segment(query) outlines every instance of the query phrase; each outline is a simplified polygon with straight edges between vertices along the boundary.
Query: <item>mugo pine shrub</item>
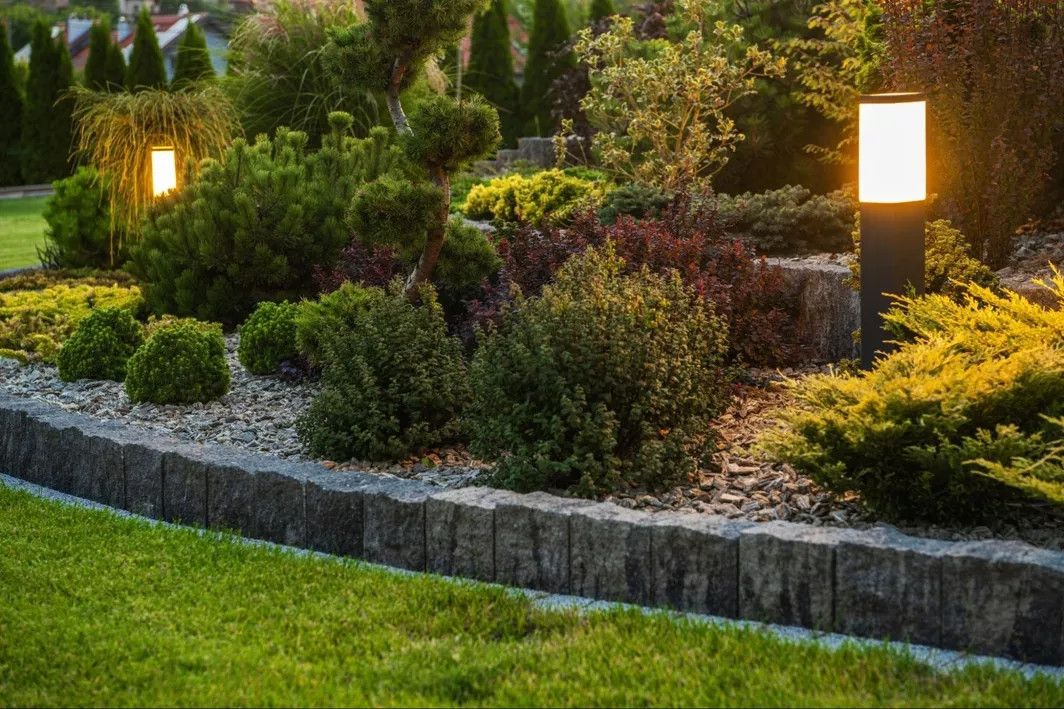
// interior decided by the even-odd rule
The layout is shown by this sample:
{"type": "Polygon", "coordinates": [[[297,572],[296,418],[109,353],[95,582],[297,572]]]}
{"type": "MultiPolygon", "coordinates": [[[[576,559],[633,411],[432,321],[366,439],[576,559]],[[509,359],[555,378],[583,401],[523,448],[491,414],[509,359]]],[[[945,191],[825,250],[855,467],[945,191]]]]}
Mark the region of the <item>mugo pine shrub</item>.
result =
{"type": "Polygon", "coordinates": [[[298,354],[296,343],[296,323],[295,318],[298,306],[285,301],[281,303],[264,302],[259,304],[254,311],[239,329],[240,339],[238,354],[239,361],[251,374],[264,375],[275,373],[282,362],[295,359],[298,354]]]}
{"type": "Polygon", "coordinates": [[[159,328],[129,361],[126,382],[126,392],[134,403],[176,404],[206,402],[224,395],[229,391],[230,373],[226,359],[226,351],[220,328],[205,328],[190,322],[181,322],[159,328]]]}
{"type": "Polygon", "coordinates": [[[721,219],[730,233],[743,238],[754,244],[760,253],[842,252],[850,248],[857,203],[852,196],[841,190],[825,195],[813,195],[810,190],[800,186],[788,186],[762,193],[747,193],[736,196],[719,195],[718,206],[721,219]]]}
{"type": "Polygon", "coordinates": [[[347,320],[345,326],[325,338],[322,391],[297,423],[298,433],[311,454],[339,460],[403,458],[420,449],[444,443],[458,434],[458,414],[469,398],[469,385],[458,339],[448,334],[442,310],[430,285],[421,286],[419,307],[402,297],[402,284],[397,278],[387,294],[378,290],[372,306],[347,320]]]}
{"type": "Polygon", "coordinates": [[[122,381],[126,378],[127,363],[135,352],[145,341],[142,326],[133,317],[128,309],[116,308],[103,308],[94,311],[81,321],[71,337],[63,344],[56,358],[59,376],[64,381],[87,379],[122,381]]]}
{"type": "MultiPolygon", "coordinates": [[[[1064,482],[1058,465],[1043,461],[1049,443],[1058,449],[1064,438],[1061,428],[1046,419],[1064,414],[1064,350],[1060,346],[1064,313],[1041,307],[1016,294],[1000,295],[982,286],[968,284],[961,299],[942,294],[915,299],[903,298],[886,318],[893,329],[910,333],[912,339],[861,376],[815,375],[794,384],[797,405],[781,413],[782,426],[762,439],[766,450],[835,492],[858,491],[870,508],[889,518],[943,522],[990,522],[1007,512],[1008,502],[1032,496],[1064,504],[1064,482]]],[[[1058,274],[1053,284],[1060,298],[1064,280],[1058,274]]]]}
{"type": "Polygon", "coordinates": [[[333,130],[320,151],[307,154],[307,134],[279,129],[273,140],[260,135],[253,145],[237,139],[220,161],[205,160],[197,177],[178,194],[164,198],[144,228],[142,242],[132,249],[131,270],[147,283],[145,295],[153,312],[195,317],[232,327],[243,321],[259,301],[293,300],[315,295],[314,268],[320,265],[332,265],[351,236],[344,217],[360,185],[396,168],[399,157],[383,128],[361,141],[348,135],[352,120],[348,114],[336,113],[331,115],[333,130]]]}
{"type": "Polygon", "coordinates": [[[539,298],[517,301],[498,329],[489,330],[475,356],[470,374],[475,398],[466,418],[473,452],[498,459],[493,484],[515,490],[570,489],[581,495],[596,495],[630,482],[657,489],[685,479],[713,447],[709,421],[723,409],[726,400],[722,364],[727,345],[726,325],[714,314],[710,305],[684,286],[678,274],[663,278],[644,271],[625,275],[625,263],[608,248],[601,253],[591,250],[569,261],[539,298]]]}

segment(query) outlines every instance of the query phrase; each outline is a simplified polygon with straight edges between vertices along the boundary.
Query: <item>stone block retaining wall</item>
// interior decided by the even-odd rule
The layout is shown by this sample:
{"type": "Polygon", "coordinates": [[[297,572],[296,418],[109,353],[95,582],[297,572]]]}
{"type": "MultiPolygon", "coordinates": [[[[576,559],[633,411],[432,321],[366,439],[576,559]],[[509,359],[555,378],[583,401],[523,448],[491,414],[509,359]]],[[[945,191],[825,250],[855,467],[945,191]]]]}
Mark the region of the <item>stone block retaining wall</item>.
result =
{"type": "Polygon", "coordinates": [[[949,543],[908,537],[888,527],[862,532],[779,522],[754,524],[705,515],[634,512],[610,504],[476,488],[443,491],[419,482],[385,479],[371,474],[330,472],[320,466],[174,441],[122,426],[59,411],[44,404],[0,394],[0,471],[30,482],[157,519],[237,531],[254,538],[354,557],[414,571],[425,571],[566,594],[918,643],[1049,664],[1064,664],[1064,554],[1012,542],[949,543]]]}

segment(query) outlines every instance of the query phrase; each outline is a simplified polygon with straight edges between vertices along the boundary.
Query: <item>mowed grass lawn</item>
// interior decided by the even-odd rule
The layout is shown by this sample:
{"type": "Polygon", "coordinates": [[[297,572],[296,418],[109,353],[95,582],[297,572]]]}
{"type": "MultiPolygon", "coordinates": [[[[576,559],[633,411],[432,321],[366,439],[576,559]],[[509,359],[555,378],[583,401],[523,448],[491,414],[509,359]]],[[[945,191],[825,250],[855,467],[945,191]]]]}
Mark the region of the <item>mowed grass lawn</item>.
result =
{"type": "Polygon", "coordinates": [[[527,598],[489,587],[459,584],[428,576],[404,576],[354,563],[293,554],[54,503],[0,486],[0,706],[425,705],[891,706],[1064,705],[1064,690],[1056,681],[978,666],[949,674],[937,672],[897,652],[848,646],[834,652],[811,644],[789,644],[763,632],[720,628],[631,611],[581,613],[539,609],[527,598]]]}
{"type": "Polygon", "coordinates": [[[46,223],[42,216],[44,204],[48,197],[29,197],[18,199],[0,199],[0,270],[12,268],[31,266],[38,264],[37,246],[43,246],[46,223]]]}

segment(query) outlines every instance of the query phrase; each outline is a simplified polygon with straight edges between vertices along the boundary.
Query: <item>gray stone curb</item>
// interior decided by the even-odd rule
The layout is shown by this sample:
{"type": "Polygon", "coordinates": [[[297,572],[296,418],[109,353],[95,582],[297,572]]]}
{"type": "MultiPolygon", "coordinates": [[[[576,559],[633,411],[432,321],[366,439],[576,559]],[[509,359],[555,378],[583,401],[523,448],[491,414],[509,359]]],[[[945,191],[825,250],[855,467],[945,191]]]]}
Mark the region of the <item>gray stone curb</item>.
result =
{"type": "Polygon", "coordinates": [[[442,491],[422,483],[353,472],[331,472],[322,467],[158,437],[112,422],[99,422],[38,402],[0,394],[0,472],[52,489],[157,519],[237,532],[251,538],[349,556],[404,569],[437,573],[556,593],[795,626],[1058,665],[1064,664],[1064,555],[1016,542],[949,543],[909,537],[889,527],[860,532],[780,522],[754,524],[705,515],[666,512],[651,514],[540,493],[523,495],[481,488],[442,491]]]}

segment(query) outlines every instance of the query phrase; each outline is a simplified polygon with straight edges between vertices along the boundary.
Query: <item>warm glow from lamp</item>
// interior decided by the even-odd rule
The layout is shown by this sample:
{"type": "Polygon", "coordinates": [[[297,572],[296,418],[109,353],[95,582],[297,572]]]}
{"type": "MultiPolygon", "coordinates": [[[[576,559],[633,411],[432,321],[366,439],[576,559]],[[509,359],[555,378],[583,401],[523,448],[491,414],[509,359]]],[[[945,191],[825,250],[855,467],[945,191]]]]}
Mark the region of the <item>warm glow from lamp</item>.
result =
{"type": "Polygon", "coordinates": [[[862,97],[859,109],[859,201],[865,203],[902,203],[926,200],[926,100],[923,94],[882,94],[862,97]]]}
{"type": "Polygon", "coordinates": [[[177,187],[175,152],[173,148],[167,147],[153,147],[151,157],[153,193],[157,196],[164,194],[177,187]]]}

